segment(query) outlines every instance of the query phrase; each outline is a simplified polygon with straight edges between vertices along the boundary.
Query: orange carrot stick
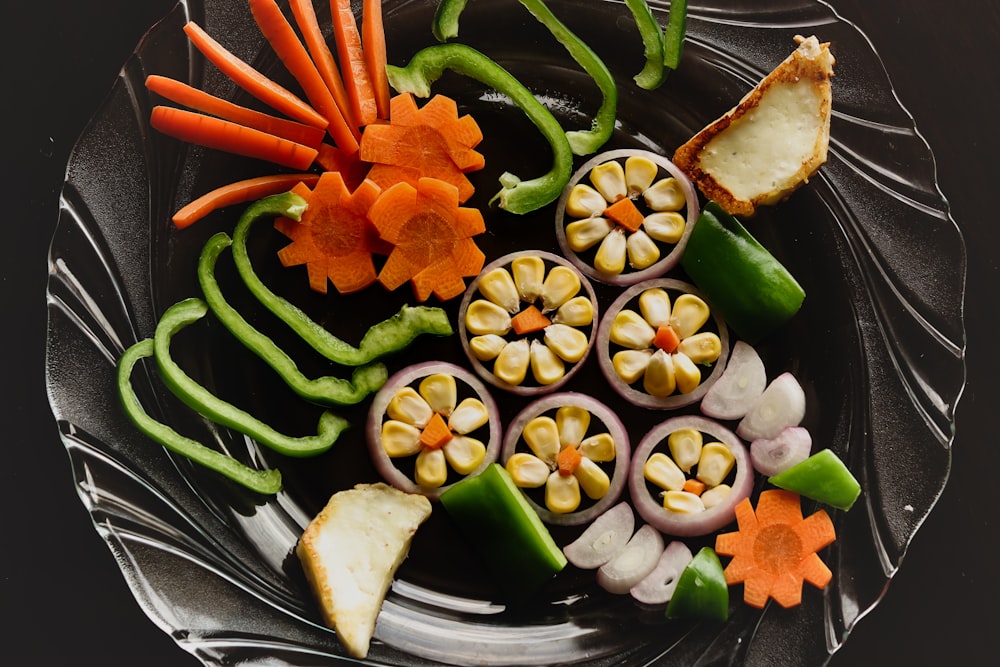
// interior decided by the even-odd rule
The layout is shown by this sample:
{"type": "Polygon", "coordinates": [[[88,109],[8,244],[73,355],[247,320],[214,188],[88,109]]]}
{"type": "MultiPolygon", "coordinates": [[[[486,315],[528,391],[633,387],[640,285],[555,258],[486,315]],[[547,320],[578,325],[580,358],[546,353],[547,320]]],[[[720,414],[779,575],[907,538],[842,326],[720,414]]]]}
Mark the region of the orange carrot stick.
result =
{"type": "Polygon", "coordinates": [[[522,335],[542,330],[552,323],[536,306],[532,305],[518,313],[511,319],[511,324],[515,334],[522,335]]]}
{"type": "Polygon", "coordinates": [[[386,71],[387,59],[386,39],[384,28],[382,0],[363,0],[362,29],[362,43],[367,69],[371,80],[378,118],[383,119],[389,119],[390,95],[390,89],[386,71]]]}
{"type": "Polygon", "coordinates": [[[190,111],[157,105],[151,112],[150,123],[153,128],[179,140],[248,157],[264,160],[299,170],[307,170],[317,157],[318,150],[285,139],[225,120],[190,111]]]}
{"type": "Polygon", "coordinates": [[[210,36],[194,22],[188,22],[183,28],[192,44],[211,62],[239,86],[258,99],[275,109],[304,123],[325,129],[329,122],[321,114],[295,95],[238,58],[210,36]]]}
{"type": "Polygon", "coordinates": [[[374,94],[365,59],[361,38],[351,6],[351,0],[330,0],[332,19],[342,73],[352,107],[352,113],[359,124],[363,126],[375,121],[378,117],[374,94]]]}
{"type": "Polygon", "coordinates": [[[262,33],[291,74],[302,87],[309,101],[328,121],[327,129],[337,145],[349,152],[358,149],[357,139],[348,126],[334,97],[309,55],[280,9],[275,0],[248,0],[251,12],[262,33]]]}
{"type": "Polygon", "coordinates": [[[151,91],[169,100],[200,112],[212,115],[298,143],[318,149],[325,135],[323,130],[314,126],[270,115],[229,102],[174,79],[158,75],[149,75],[146,80],[146,87],[151,91]]]}
{"type": "Polygon", "coordinates": [[[268,196],[285,192],[301,182],[311,186],[319,179],[319,175],[311,173],[291,173],[270,175],[238,181],[217,188],[195,199],[177,211],[171,219],[178,229],[186,228],[214,211],[225,207],[252,201],[268,196]]]}

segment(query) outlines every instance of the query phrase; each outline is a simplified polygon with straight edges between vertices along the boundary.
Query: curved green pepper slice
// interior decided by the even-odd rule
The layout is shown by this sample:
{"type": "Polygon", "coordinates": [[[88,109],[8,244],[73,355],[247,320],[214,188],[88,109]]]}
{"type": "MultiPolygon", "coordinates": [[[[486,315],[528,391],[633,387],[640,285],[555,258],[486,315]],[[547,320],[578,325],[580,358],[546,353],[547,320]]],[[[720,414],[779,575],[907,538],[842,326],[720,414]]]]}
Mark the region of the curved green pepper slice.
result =
{"type": "Polygon", "coordinates": [[[259,470],[251,468],[233,458],[180,434],[169,426],[154,419],[144,410],[139,401],[131,382],[131,376],[137,361],[154,355],[154,343],[152,339],[143,339],[125,350],[118,363],[117,370],[117,387],[121,403],[126,415],[141,432],[168,450],[185,457],[196,463],[208,468],[253,491],[264,494],[275,494],[282,488],[281,473],[277,469],[259,470]]]}
{"type": "Polygon", "coordinates": [[[343,418],[325,410],[320,418],[316,435],[293,437],[280,433],[252,415],[217,397],[185,373],[170,355],[170,344],[174,334],[188,325],[202,318],[208,311],[207,304],[202,299],[190,298],[181,301],[168,308],[158,322],[154,336],[154,356],[164,384],[180,399],[190,407],[214,422],[250,436],[262,444],[282,454],[295,457],[305,457],[317,455],[329,450],[348,424],[343,418]]]}
{"type": "Polygon", "coordinates": [[[672,619],[689,619],[725,622],[728,618],[729,610],[729,591],[723,568],[716,552],[711,547],[702,547],[684,569],[679,578],[675,589],[666,609],[666,617],[672,619]]]}
{"type": "Polygon", "coordinates": [[[632,14],[644,46],[645,65],[641,71],[633,77],[638,86],[648,90],[652,90],[660,86],[666,78],[664,47],[664,34],[646,0],[625,0],[626,5],[632,14]]]}
{"type": "Polygon", "coordinates": [[[686,31],[687,7],[687,0],[671,0],[668,23],[664,36],[664,44],[663,48],[664,64],[669,70],[676,70],[680,63],[686,31]]]}

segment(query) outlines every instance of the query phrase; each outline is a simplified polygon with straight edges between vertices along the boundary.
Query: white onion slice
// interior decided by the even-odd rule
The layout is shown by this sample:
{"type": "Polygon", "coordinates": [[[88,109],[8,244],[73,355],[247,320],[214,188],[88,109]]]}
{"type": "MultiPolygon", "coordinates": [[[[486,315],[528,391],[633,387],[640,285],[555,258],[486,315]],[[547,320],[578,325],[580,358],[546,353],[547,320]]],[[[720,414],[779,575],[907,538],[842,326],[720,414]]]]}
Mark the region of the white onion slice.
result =
{"type": "Polygon", "coordinates": [[[583,164],[571,177],[557,203],[555,222],[557,239],[564,255],[584,274],[597,281],[616,286],[626,286],[635,284],[641,281],[661,276],[678,264],[700,213],[698,196],[693,185],[686,175],[666,157],[643,149],[618,149],[598,154],[583,164]],[[635,271],[627,270],[620,274],[612,276],[601,272],[584,260],[570,248],[566,235],[565,209],[570,192],[575,184],[579,183],[597,165],[613,160],[625,159],[633,156],[640,156],[651,160],[672,175],[681,186],[685,196],[686,222],[685,229],[680,239],[669,252],[665,254],[655,263],[644,269],[635,271]]]}
{"type": "Polygon", "coordinates": [[[752,441],[750,445],[750,454],[752,463],[757,472],[768,477],[776,475],[809,457],[812,445],[811,435],[808,430],[800,426],[790,426],[785,428],[774,438],[759,438],[752,441]]]}
{"type": "Polygon", "coordinates": [[[750,495],[754,481],[754,471],[746,448],[733,432],[714,421],[698,415],[685,415],[671,418],[654,427],[642,440],[633,453],[629,483],[631,498],[636,511],[647,522],[666,534],[681,537],[699,536],[718,530],[733,521],[735,517],[735,506],[750,495]],[[654,450],[664,443],[671,432],[685,428],[695,429],[726,445],[735,456],[735,477],[731,485],[732,489],[723,501],[704,511],[693,514],[684,514],[670,511],[663,507],[659,497],[648,490],[643,470],[646,461],[654,450]]]}
{"type": "Polygon", "coordinates": [[[488,427],[489,435],[486,443],[486,453],[483,462],[472,471],[469,476],[478,474],[497,459],[501,446],[501,422],[497,405],[485,386],[468,370],[447,362],[435,362],[431,361],[409,366],[394,374],[376,394],[369,410],[366,428],[368,446],[374,465],[386,482],[405,492],[421,494],[436,500],[451,484],[432,489],[422,487],[401,471],[387,455],[381,443],[381,433],[383,420],[388,404],[399,390],[427,376],[439,373],[451,375],[460,383],[466,384],[483,404],[489,414],[488,427]]]}
{"type": "Polygon", "coordinates": [[[758,400],[765,389],[767,382],[765,367],[759,355],[753,346],[741,340],[737,340],[731,350],[725,370],[715,383],[706,393],[700,406],[702,413],[715,419],[730,420],[740,419],[746,415],[758,400]]]}
{"type": "Polygon", "coordinates": [[[529,494],[525,493],[526,499],[543,521],[552,525],[574,526],[588,523],[607,510],[620,498],[628,479],[631,447],[627,430],[616,414],[604,404],[590,396],[575,392],[561,392],[537,399],[522,410],[506,428],[500,462],[505,463],[517,450],[525,424],[535,417],[564,406],[580,406],[597,418],[591,422],[591,428],[596,430],[600,421],[615,443],[615,456],[609,489],[603,497],[584,509],[562,514],[552,512],[532,499],[529,494]]]}
{"type": "Polygon", "coordinates": [[[783,428],[800,424],[805,414],[806,404],[804,392],[797,379],[789,372],[781,374],[769,384],[753,407],[743,418],[737,426],[738,435],[749,442],[759,438],[774,438],[783,428]]]}
{"type": "Polygon", "coordinates": [[[677,539],[667,545],[653,570],[637,584],[630,589],[630,593],[633,598],[642,603],[652,605],[665,604],[670,601],[681,574],[688,564],[693,559],[693,555],[687,545],[677,539]]]}
{"type": "Polygon", "coordinates": [[[664,549],[663,537],[653,526],[646,524],[639,528],[619,554],[598,569],[596,577],[597,583],[608,592],[615,594],[624,594],[641,581],[654,569],[664,549]]]}
{"type": "Polygon", "coordinates": [[[626,545],[634,532],[635,522],[633,510],[627,502],[621,502],[596,518],[577,539],[563,548],[563,552],[569,562],[580,569],[596,569],[614,558],[626,545]]]}

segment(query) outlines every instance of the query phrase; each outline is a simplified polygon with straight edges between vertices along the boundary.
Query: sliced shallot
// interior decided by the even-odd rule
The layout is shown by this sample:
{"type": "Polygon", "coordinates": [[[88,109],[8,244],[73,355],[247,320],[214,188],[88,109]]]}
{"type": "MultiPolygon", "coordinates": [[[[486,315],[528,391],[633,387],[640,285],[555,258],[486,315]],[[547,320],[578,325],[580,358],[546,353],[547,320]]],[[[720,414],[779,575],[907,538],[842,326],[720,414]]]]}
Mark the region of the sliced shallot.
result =
{"type": "Polygon", "coordinates": [[[767,384],[765,367],[759,355],[753,346],[741,340],[737,340],[733,346],[724,372],[705,394],[700,407],[703,414],[716,419],[727,420],[739,419],[745,416],[759,399],[767,384]]]}
{"type": "Polygon", "coordinates": [[[564,555],[571,564],[582,569],[595,569],[605,564],[623,550],[634,532],[635,520],[631,506],[626,502],[621,502],[597,517],[576,540],[563,548],[564,555]]]}
{"type": "Polygon", "coordinates": [[[665,604],[670,601],[681,574],[686,566],[692,560],[693,555],[687,545],[677,539],[669,543],[661,555],[654,569],[637,584],[630,589],[630,593],[636,600],[645,604],[654,605],[665,604]]]}
{"type": "Polygon", "coordinates": [[[596,577],[598,584],[612,594],[624,594],[641,581],[654,569],[664,549],[663,536],[652,526],[645,524],[639,528],[619,554],[599,568],[596,577]]]}
{"type": "Polygon", "coordinates": [[[790,426],[783,429],[773,438],[759,438],[752,441],[750,445],[750,454],[752,463],[755,469],[761,474],[769,477],[778,474],[809,457],[812,445],[811,435],[808,430],[800,426],[790,426]]]}
{"type": "Polygon", "coordinates": [[[753,407],[743,418],[737,426],[737,434],[748,442],[760,438],[773,438],[785,427],[799,425],[804,417],[806,408],[804,391],[796,378],[789,372],[780,375],[769,384],[753,407]]]}

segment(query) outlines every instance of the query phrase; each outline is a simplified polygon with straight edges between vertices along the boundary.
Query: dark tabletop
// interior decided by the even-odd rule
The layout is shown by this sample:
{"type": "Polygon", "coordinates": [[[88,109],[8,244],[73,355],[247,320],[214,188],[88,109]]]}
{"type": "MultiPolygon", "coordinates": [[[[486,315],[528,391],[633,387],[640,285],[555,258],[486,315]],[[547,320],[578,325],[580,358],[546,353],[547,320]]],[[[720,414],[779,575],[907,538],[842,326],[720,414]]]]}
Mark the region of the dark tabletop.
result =
{"type": "MultiPolygon", "coordinates": [[[[0,475],[4,528],[0,548],[0,595],[4,664],[177,666],[198,664],[143,615],[73,488],[68,461],[49,411],[43,381],[46,251],[56,220],[58,194],[70,148],[145,30],[170,9],[174,0],[97,0],[77,2],[8,2],[4,14],[2,107],[5,131],[2,184],[4,209],[0,290],[3,312],[4,386],[0,475]]],[[[839,13],[866,33],[883,60],[899,98],[936,155],[939,182],[970,250],[966,310],[968,384],[958,409],[951,478],[941,499],[915,537],[906,559],[877,608],[861,621],[831,665],[908,664],[980,664],[995,639],[996,602],[1000,599],[997,476],[1000,471],[1000,444],[996,443],[997,343],[990,333],[996,314],[998,220],[997,111],[1000,106],[1000,81],[994,64],[1000,36],[1000,3],[981,0],[830,0],[839,13]]]]}

